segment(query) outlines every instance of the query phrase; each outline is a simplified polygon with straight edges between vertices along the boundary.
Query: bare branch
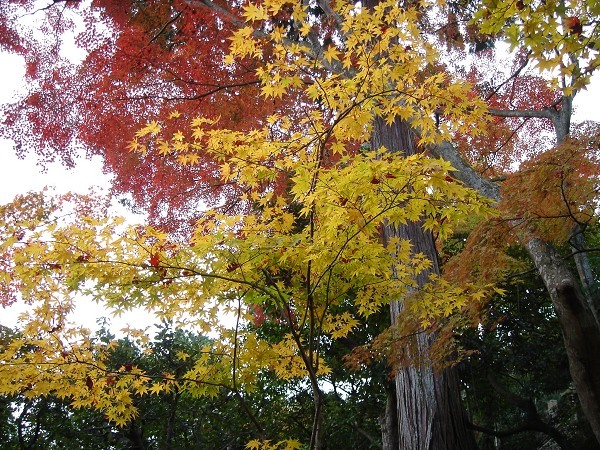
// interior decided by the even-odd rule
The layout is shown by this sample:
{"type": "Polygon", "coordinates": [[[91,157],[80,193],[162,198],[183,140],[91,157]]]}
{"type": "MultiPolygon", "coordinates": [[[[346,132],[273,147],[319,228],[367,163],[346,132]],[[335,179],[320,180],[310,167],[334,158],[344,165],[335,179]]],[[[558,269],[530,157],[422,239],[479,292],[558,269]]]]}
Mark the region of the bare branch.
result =
{"type": "Polygon", "coordinates": [[[477,190],[483,196],[495,201],[499,201],[500,197],[499,186],[483,177],[472,168],[460,155],[457,148],[452,144],[444,140],[441,144],[427,148],[431,153],[451,163],[456,170],[453,174],[454,177],[473,189],[477,190]]]}
{"type": "Polygon", "coordinates": [[[511,110],[489,109],[488,111],[490,115],[498,117],[507,117],[530,118],[538,118],[545,119],[554,120],[557,112],[549,108],[546,108],[541,110],[511,110]]]}
{"type": "Polygon", "coordinates": [[[150,43],[156,40],[167,28],[170,25],[174,22],[181,16],[182,12],[183,11],[179,11],[173,18],[166,22],[164,26],[160,29],[150,41],[150,43]]]}

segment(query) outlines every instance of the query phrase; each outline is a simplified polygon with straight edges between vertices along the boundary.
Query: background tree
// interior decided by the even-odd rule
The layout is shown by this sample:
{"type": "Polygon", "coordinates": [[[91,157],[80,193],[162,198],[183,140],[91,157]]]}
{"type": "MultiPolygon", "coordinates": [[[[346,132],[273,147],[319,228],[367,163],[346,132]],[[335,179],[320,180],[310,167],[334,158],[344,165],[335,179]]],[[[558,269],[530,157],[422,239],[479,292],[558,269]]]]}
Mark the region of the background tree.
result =
{"type": "MultiPolygon", "coordinates": [[[[550,298],[525,251],[517,245],[511,245],[506,252],[516,269],[520,266],[520,275],[507,277],[503,285],[505,294],[492,300],[484,309],[486,318],[478,329],[466,330],[459,338],[463,351],[474,350],[459,366],[467,399],[466,403],[470,421],[478,432],[478,448],[528,448],[541,447],[552,439],[562,448],[596,448],[595,440],[582,414],[574,392],[559,326],[550,298]]],[[[458,237],[455,243],[461,248],[464,244],[464,240],[458,237]]],[[[457,252],[453,246],[446,246],[445,252],[457,252]]]]}

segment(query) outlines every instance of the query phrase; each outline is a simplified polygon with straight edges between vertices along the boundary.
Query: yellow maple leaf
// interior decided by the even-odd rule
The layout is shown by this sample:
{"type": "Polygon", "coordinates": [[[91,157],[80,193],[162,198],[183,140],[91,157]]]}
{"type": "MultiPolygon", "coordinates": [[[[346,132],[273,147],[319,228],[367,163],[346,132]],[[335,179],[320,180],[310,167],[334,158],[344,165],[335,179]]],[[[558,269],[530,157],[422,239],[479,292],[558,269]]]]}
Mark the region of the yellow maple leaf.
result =
{"type": "Polygon", "coordinates": [[[267,20],[269,16],[266,10],[260,6],[254,3],[251,3],[243,8],[243,15],[247,21],[252,21],[267,20]]]}
{"type": "Polygon", "coordinates": [[[150,393],[154,394],[158,394],[164,390],[165,388],[164,384],[160,383],[153,383],[149,390],[150,393]]]}
{"type": "Polygon", "coordinates": [[[323,54],[323,57],[330,63],[334,60],[339,60],[339,53],[338,49],[334,46],[333,45],[329,45],[325,50],[323,54]]]}

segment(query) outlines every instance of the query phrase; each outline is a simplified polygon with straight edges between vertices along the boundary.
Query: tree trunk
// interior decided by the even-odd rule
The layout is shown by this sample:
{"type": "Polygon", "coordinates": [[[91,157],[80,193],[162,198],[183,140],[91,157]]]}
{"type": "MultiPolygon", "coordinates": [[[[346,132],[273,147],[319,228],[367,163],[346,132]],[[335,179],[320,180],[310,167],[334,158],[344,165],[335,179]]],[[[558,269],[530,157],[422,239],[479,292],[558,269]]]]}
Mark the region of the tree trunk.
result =
{"type": "Polygon", "coordinates": [[[386,405],[385,410],[380,417],[380,425],[382,437],[382,450],[399,450],[397,413],[396,396],[395,386],[390,385],[386,387],[386,405]]]}
{"type": "Polygon", "coordinates": [[[525,245],[539,272],[551,297],[561,328],[569,362],[570,372],[584,413],[589,422],[597,440],[600,441],[600,334],[592,315],[587,307],[585,299],[580,290],[576,278],[566,265],[563,260],[549,244],[537,238],[529,238],[525,245]]]}
{"type": "MultiPolygon", "coordinates": [[[[519,241],[526,248],[548,291],[558,319],[569,362],[570,373],[586,418],[590,424],[596,438],[600,443],[600,352],[600,332],[578,284],[577,278],[551,244],[534,237],[522,229],[518,234],[519,241]]],[[[460,156],[451,144],[445,142],[431,150],[437,155],[449,161],[457,169],[456,178],[493,200],[499,201],[501,197],[498,188],[475,172],[460,156]]],[[[568,118],[563,117],[562,121],[557,119],[554,121],[558,143],[568,134],[568,118]]]]}
{"type": "Polygon", "coordinates": [[[579,226],[577,227],[570,243],[574,253],[574,260],[577,270],[583,291],[583,295],[588,306],[595,320],[596,327],[600,330],[600,292],[595,284],[594,274],[589,261],[588,255],[585,251],[585,244],[583,234],[579,226]]]}
{"type": "MultiPolygon", "coordinates": [[[[458,379],[454,368],[447,368],[440,372],[434,370],[428,355],[433,337],[422,333],[417,338],[417,355],[414,355],[414,364],[397,372],[395,377],[397,422],[398,426],[398,448],[409,450],[456,450],[477,448],[474,439],[467,427],[466,419],[461,405],[458,379]]],[[[426,283],[431,273],[439,274],[437,255],[432,234],[424,231],[420,223],[412,223],[399,227],[387,227],[383,231],[384,240],[394,236],[410,240],[413,253],[424,253],[432,262],[431,270],[420,274],[417,280],[418,286],[426,283]]],[[[408,156],[415,153],[414,137],[409,127],[405,122],[399,120],[388,126],[381,118],[375,120],[371,144],[373,149],[384,147],[391,151],[400,151],[408,156]]],[[[392,325],[402,311],[402,300],[395,300],[391,304],[392,325]]],[[[388,414],[393,412],[393,408],[385,408],[388,414]]],[[[388,418],[384,423],[389,424],[392,419],[388,418]]]]}
{"type": "Polygon", "coordinates": [[[179,394],[180,392],[176,391],[169,395],[167,405],[168,403],[168,413],[166,425],[164,446],[164,450],[173,450],[173,442],[175,434],[176,419],[179,394]]]}

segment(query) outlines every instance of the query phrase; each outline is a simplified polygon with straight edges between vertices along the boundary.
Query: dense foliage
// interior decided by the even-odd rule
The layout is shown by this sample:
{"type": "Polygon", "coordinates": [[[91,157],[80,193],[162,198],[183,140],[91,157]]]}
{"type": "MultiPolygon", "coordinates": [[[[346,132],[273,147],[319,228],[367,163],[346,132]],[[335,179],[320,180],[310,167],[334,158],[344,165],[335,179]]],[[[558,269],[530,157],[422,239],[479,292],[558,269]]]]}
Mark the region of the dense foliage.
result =
{"type": "Polygon", "coordinates": [[[7,415],[11,436],[37,440],[44,409],[57,412],[42,428],[54,437],[56,416],[74,414],[84,427],[100,427],[113,438],[144,439],[140,445],[171,446],[180,430],[200,419],[187,410],[219,407],[219,414],[234,414],[230,437],[252,448],[325,448],[345,439],[357,448],[410,446],[415,448],[486,447],[485,433],[509,439],[507,445],[533,445],[539,437],[514,438],[514,429],[541,431],[563,448],[600,438],[600,303],[597,296],[598,268],[593,257],[598,226],[599,125],[591,122],[571,128],[572,99],[586,86],[600,59],[599,6],[591,0],[557,4],[543,1],[403,2],[219,2],[186,0],[53,2],[41,7],[37,2],[11,0],[0,5],[2,48],[24,55],[31,91],[4,110],[4,135],[15,139],[19,154],[31,150],[70,163],[79,146],[104,156],[107,170],[116,174],[115,193],[132,193],[135,204],[149,211],[149,226],[132,226],[107,214],[104,200],[80,196],[23,195],[1,208],[0,285],[3,303],[22,301],[33,306],[1,348],[0,391],[16,409],[7,415]],[[97,335],[70,322],[72,307],[85,294],[115,311],[143,307],[171,325],[154,339],[144,330],[130,330],[127,341],[97,335]],[[570,413],[556,427],[535,403],[568,388],[568,376],[527,378],[540,369],[527,368],[527,353],[542,351],[531,342],[531,328],[555,345],[561,330],[565,352],[548,352],[547,359],[568,370],[582,411],[592,431],[567,429],[570,413]],[[75,40],[87,51],[83,61],[71,61],[60,54],[60,40],[77,27],[77,16],[86,24],[75,40]],[[152,419],[153,411],[176,410],[182,413],[167,431],[152,419]],[[22,32],[25,11],[39,17],[44,36],[22,32]],[[493,400],[492,390],[504,396],[504,407],[495,415],[482,405],[493,400]],[[472,406],[463,420],[458,403],[462,391],[472,406]],[[453,363],[460,363],[465,387],[459,388],[453,363]],[[503,41],[512,47],[504,56],[493,49],[503,41]],[[500,430],[523,415],[525,422],[500,430]],[[466,427],[485,434],[467,436],[466,427]],[[338,434],[342,422],[349,434],[338,434]],[[66,412],[66,402],[79,412],[66,412]]]}

